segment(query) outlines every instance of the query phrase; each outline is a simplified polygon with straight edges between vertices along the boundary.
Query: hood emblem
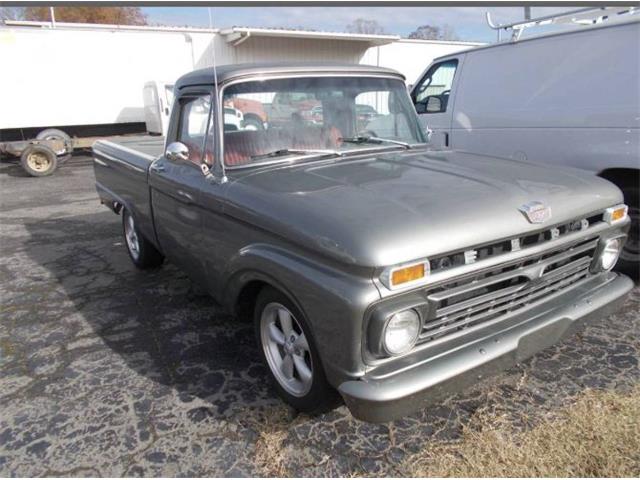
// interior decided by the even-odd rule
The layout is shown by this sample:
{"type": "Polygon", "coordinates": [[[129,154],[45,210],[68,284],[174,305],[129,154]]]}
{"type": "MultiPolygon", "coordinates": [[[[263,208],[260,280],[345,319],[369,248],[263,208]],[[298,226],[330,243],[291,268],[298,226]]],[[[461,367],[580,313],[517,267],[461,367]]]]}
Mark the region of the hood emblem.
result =
{"type": "Polygon", "coordinates": [[[526,217],[530,223],[538,224],[543,223],[547,221],[551,218],[551,208],[547,206],[541,202],[537,201],[532,201],[521,206],[518,210],[522,212],[526,217]]]}

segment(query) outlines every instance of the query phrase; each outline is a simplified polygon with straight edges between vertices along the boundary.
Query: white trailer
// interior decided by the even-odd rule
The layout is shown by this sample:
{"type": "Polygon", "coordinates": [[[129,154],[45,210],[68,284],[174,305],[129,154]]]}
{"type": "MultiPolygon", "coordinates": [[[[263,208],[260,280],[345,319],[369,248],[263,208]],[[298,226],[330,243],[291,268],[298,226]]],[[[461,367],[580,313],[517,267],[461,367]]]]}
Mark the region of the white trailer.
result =
{"type": "Polygon", "coordinates": [[[12,25],[0,29],[0,59],[12,68],[0,76],[0,103],[3,113],[0,117],[0,152],[22,155],[22,164],[29,173],[38,176],[52,173],[58,161],[65,159],[74,147],[90,146],[96,136],[141,132],[145,132],[143,94],[144,83],[153,78],[175,78],[195,67],[192,34],[207,34],[210,38],[212,33],[185,29],[149,29],[108,26],[83,26],[48,28],[41,23],[34,26],[12,25]]]}

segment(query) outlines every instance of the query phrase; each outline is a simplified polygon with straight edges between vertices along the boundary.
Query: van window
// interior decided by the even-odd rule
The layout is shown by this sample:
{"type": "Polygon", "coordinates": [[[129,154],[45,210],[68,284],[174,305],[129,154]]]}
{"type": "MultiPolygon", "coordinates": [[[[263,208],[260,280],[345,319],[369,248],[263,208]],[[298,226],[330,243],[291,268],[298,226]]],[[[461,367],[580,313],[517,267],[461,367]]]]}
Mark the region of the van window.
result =
{"type": "Polygon", "coordinates": [[[456,70],[458,64],[458,60],[454,59],[439,63],[431,67],[427,73],[418,84],[414,91],[414,102],[419,113],[441,113],[446,111],[450,92],[456,70]],[[421,104],[420,107],[416,105],[421,104]]]}
{"type": "Polygon", "coordinates": [[[194,163],[200,164],[202,160],[202,150],[211,104],[209,95],[201,95],[203,96],[191,97],[181,101],[181,107],[179,128],[177,140],[187,146],[189,150],[189,160],[194,163]]]}

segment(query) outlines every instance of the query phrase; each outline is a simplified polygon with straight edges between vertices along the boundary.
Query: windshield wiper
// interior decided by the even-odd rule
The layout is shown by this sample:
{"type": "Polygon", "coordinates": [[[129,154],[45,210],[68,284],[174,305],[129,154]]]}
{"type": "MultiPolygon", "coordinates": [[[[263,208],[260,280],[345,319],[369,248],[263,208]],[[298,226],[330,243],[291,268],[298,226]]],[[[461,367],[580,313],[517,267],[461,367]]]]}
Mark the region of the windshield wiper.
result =
{"type": "Polygon", "coordinates": [[[290,155],[304,155],[306,156],[335,155],[340,157],[341,153],[335,150],[303,149],[293,149],[285,148],[266,153],[267,154],[254,155],[249,158],[252,160],[257,160],[280,157],[290,155]]]}
{"type": "Polygon", "coordinates": [[[346,137],[340,138],[341,141],[347,143],[361,144],[366,143],[380,144],[383,143],[390,143],[403,146],[407,149],[411,149],[412,148],[409,143],[395,140],[382,138],[373,136],[356,136],[352,137],[346,137]]]}

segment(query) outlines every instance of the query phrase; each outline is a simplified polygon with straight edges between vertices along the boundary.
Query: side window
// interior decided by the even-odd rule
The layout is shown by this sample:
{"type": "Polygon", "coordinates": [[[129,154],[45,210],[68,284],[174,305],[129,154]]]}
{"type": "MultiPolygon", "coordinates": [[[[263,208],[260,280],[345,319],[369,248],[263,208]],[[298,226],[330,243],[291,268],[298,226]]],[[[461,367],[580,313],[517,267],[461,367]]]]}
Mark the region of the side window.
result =
{"type": "Polygon", "coordinates": [[[203,96],[189,97],[180,101],[181,108],[177,140],[187,146],[189,150],[189,160],[196,164],[202,163],[202,150],[210,109],[211,103],[209,95],[201,95],[203,96]]]}
{"type": "Polygon", "coordinates": [[[434,65],[420,82],[414,91],[414,103],[418,113],[441,113],[446,111],[450,92],[456,70],[459,60],[450,60],[434,65]]]}

